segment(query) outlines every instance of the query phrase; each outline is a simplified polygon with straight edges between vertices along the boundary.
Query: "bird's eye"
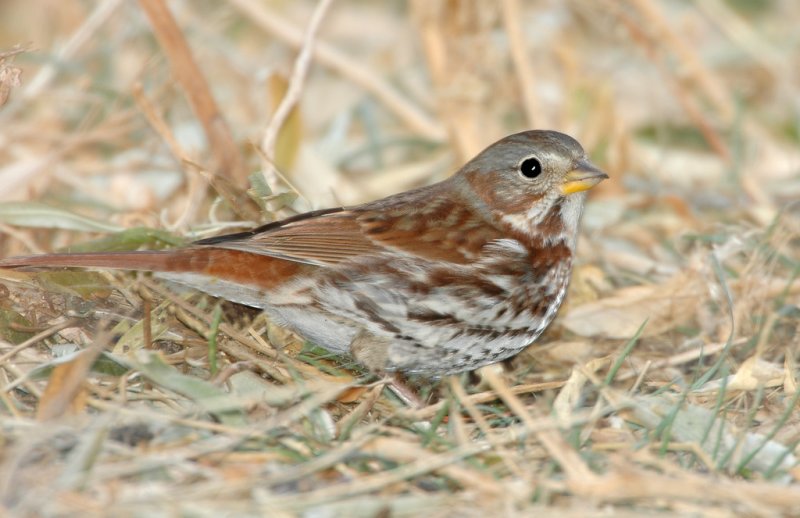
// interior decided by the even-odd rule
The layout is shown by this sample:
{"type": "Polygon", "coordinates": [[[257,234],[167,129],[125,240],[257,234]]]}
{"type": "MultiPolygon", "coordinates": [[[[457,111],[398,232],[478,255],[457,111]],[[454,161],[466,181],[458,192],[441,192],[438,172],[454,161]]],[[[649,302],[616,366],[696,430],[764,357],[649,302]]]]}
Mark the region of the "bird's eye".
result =
{"type": "Polygon", "coordinates": [[[527,178],[535,178],[539,176],[542,172],[542,168],[541,164],[539,160],[533,157],[529,157],[522,161],[519,166],[519,171],[521,175],[527,178]]]}

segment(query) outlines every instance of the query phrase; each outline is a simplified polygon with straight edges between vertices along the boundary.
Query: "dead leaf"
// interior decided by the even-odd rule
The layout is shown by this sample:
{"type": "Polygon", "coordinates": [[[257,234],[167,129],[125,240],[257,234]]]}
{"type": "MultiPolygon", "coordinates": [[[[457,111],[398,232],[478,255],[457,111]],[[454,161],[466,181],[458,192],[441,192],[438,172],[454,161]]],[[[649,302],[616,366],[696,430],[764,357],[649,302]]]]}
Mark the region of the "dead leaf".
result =
{"type": "Polygon", "coordinates": [[[81,352],[72,359],[53,368],[46,388],[39,402],[36,418],[40,421],[45,421],[55,419],[65,415],[76,415],[82,413],[85,407],[88,395],[84,385],[84,381],[92,365],[102,351],[101,347],[94,346],[81,352]]]}
{"type": "Polygon", "coordinates": [[[784,370],[785,374],[784,381],[784,390],[787,395],[791,395],[796,393],[798,389],[796,374],[796,364],[794,360],[794,356],[788,346],[784,358],[784,370]]]}
{"type": "MultiPolygon", "coordinates": [[[[773,387],[785,384],[786,372],[782,366],[768,362],[755,355],[745,360],[734,375],[728,376],[725,384],[726,390],[752,391],[757,389],[761,386],[766,387],[773,387]]],[[[701,387],[695,392],[709,392],[719,390],[723,385],[723,380],[713,380],[701,387]]]]}
{"type": "Polygon", "coordinates": [[[594,373],[603,368],[607,367],[612,363],[609,357],[590,360],[584,365],[573,368],[571,375],[556,397],[553,406],[553,410],[560,421],[566,425],[570,422],[573,410],[579,402],[581,392],[587,380],[586,372],[594,373]]]}
{"type": "MultiPolygon", "coordinates": [[[[303,125],[299,105],[295,105],[291,110],[277,136],[274,153],[274,162],[277,169],[287,174],[294,164],[299,149],[303,134],[303,125]]],[[[289,82],[287,78],[277,73],[270,76],[267,83],[269,101],[275,111],[288,91],[289,82]]]]}
{"type": "Polygon", "coordinates": [[[664,284],[628,287],[618,290],[614,295],[572,308],[560,321],[567,329],[581,336],[620,339],[627,339],[635,334],[644,321],[649,322],[641,335],[646,336],[655,336],[687,321],[695,314],[707,291],[702,279],[697,272],[692,271],[676,275],[664,284]]]}
{"type": "Polygon", "coordinates": [[[337,401],[341,403],[352,403],[357,401],[361,398],[362,394],[368,390],[368,387],[362,386],[354,386],[345,390],[337,396],[337,401]]]}

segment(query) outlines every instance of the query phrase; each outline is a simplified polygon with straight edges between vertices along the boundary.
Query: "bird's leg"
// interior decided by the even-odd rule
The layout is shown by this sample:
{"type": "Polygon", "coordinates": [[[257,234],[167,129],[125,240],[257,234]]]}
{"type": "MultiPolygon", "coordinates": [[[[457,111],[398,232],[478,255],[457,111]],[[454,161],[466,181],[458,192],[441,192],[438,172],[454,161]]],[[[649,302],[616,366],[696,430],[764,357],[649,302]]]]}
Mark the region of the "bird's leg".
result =
{"type": "Polygon", "coordinates": [[[414,389],[408,386],[398,374],[386,372],[389,365],[389,352],[393,342],[389,339],[377,336],[362,329],[354,338],[350,345],[350,352],[354,359],[368,368],[371,372],[382,375],[388,378],[387,386],[403,403],[412,408],[422,408],[424,404],[414,389]]]}

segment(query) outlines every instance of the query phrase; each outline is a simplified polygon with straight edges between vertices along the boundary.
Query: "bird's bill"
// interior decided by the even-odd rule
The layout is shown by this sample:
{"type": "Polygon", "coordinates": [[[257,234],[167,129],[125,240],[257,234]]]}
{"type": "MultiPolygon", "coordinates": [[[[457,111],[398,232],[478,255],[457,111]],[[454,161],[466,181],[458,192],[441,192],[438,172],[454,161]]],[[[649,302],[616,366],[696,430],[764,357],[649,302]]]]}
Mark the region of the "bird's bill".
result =
{"type": "Polygon", "coordinates": [[[608,178],[608,175],[587,161],[582,160],[578,162],[577,167],[571,171],[565,176],[560,188],[563,195],[568,195],[587,190],[595,186],[603,180],[608,178]]]}

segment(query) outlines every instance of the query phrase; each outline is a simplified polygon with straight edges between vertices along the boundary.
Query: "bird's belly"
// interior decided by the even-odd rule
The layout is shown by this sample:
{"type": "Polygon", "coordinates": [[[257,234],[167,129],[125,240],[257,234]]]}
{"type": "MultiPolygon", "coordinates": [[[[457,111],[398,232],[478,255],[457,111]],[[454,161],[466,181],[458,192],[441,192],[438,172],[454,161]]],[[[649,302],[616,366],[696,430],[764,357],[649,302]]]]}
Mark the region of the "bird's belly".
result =
{"type": "Polygon", "coordinates": [[[155,274],[157,277],[202,291],[211,295],[237,303],[261,309],[278,324],[289,328],[316,344],[338,354],[348,353],[349,346],[358,330],[357,324],[334,315],[316,311],[309,306],[301,304],[274,305],[276,295],[257,287],[231,282],[201,274],[168,272],[155,274]]]}
{"type": "Polygon", "coordinates": [[[266,313],[278,324],[290,328],[304,338],[317,345],[337,354],[346,354],[350,352],[350,345],[361,328],[355,322],[347,321],[334,315],[321,313],[302,306],[273,306],[264,308],[266,313]]]}
{"type": "Polygon", "coordinates": [[[428,329],[415,332],[413,326],[409,326],[410,334],[405,340],[398,340],[390,355],[393,364],[390,369],[429,375],[441,376],[475,369],[513,357],[535,341],[555,317],[556,311],[563,297],[559,292],[548,301],[548,311],[543,315],[536,315],[527,308],[510,319],[499,319],[491,324],[473,325],[468,322],[459,322],[432,332],[428,329]],[[424,346],[413,340],[414,335],[424,339],[424,346]]]}
{"type": "Polygon", "coordinates": [[[388,342],[386,370],[395,370],[434,376],[440,376],[474,369],[512,357],[533,342],[553,320],[566,292],[566,282],[549,285],[547,290],[532,292],[530,287],[493,295],[444,289],[421,295],[394,285],[391,290],[374,282],[353,282],[346,291],[322,282],[309,282],[269,292],[259,288],[188,273],[166,273],[159,276],[235,302],[263,309],[277,324],[286,326],[317,345],[337,354],[349,354],[354,338],[363,331],[375,338],[376,348],[388,342]]]}

